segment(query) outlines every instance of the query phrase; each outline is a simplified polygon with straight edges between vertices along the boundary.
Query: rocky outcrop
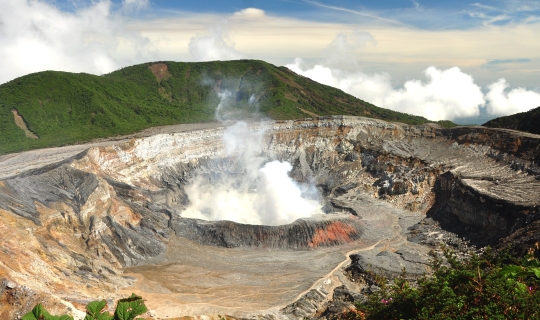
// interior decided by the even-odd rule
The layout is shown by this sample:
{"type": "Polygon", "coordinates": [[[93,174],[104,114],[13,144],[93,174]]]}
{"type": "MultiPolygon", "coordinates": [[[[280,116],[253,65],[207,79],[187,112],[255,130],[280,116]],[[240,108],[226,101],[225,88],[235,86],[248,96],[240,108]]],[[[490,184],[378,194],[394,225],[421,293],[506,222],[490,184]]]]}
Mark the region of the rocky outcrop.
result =
{"type": "Polygon", "coordinates": [[[245,225],[229,221],[204,221],[188,219],[171,219],[171,227],[177,235],[203,244],[227,247],[251,247],[293,249],[301,249],[334,246],[347,244],[360,239],[363,232],[364,225],[358,217],[340,214],[332,214],[325,217],[298,220],[290,224],[279,226],[245,225]]]}
{"type": "Polygon", "coordinates": [[[405,269],[408,277],[420,277],[429,272],[429,261],[425,256],[420,254],[416,251],[405,249],[401,249],[394,252],[390,251],[382,251],[378,253],[375,253],[371,251],[354,254],[350,256],[352,262],[347,271],[352,273],[354,277],[371,272],[384,276],[389,279],[392,279],[400,276],[405,269]]]}

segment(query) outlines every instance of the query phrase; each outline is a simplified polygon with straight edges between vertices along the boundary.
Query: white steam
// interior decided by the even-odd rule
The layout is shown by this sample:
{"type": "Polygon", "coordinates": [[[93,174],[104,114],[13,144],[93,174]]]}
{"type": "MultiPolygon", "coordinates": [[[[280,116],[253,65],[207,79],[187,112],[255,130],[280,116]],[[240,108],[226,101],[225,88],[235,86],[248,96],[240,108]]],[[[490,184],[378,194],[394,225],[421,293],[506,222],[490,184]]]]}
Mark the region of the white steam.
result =
{"type": "Polygon", "coordinates": [[[219,92],[218,91],[218,96],[220,100],[220,101],[215,111],[215,119],[221,122],[226,121],[228,117],[230,112],[229,108],[228,108],[232,98],[233,98],[233,93],[228,90],[224,90],[219,92]]]}
{"type": "Polygon", "coordinates": [[[182,212],[182,217],[209,220],[228,220],[247,224],[262,225],[281,225],[290,223],[300,218],[304,218],[323,213],[318,200],[304,196],[310,187],[299,184],[289,177],[288,173],[293,169],[289,162],[269,161],[263,154],[262,145],[265,128],[253,131],[246,122],[239,122],[226,129],[223,138],[225,155],[233,157],[238,163],[239,172],[223,172],[217,181],[211,181],[200,175],[185,189],[191,205],[182,212]]]}

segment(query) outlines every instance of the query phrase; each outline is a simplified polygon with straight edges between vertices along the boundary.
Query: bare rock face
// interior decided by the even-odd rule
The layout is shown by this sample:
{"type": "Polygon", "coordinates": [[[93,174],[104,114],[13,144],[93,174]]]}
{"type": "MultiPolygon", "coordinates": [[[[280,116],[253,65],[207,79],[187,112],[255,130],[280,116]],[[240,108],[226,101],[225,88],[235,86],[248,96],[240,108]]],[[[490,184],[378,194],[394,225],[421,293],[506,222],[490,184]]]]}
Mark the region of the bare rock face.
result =
{"type": "MultiPolygon", "coordinates": [[[[224,127],[192,131],[162,134],[116,142],[86,150],[62,161],[45,164],[41,167],[22,161],[19,170],[0,181],[0,229],[4,235],[0,240],[0,277],[18,285],[25,285],[37,292],[53,294],[62,301],[80,306],[95,297],[118,298],[118,290],[134,283],[135,278],[121,275],[125,267],[159,262],[178,237],[215,247],[290,250],[325,250],[330,247],[403,241],[407,228],[427,216],[439,221],[441,225],[478,244],[493,244],[539,220],[540,188],[540,136],[506,130],[471,127],[443,129],[435,125],[412,126],[356,117],[330,117],[308,120],[249,124],[253,132],[265,125],[261,155],[270,160],[289,161],[293,166],[290,176],[300,183],[313,183],[323,197],[321,204],[327,215],[278,226],[247,225],[226,221],[206,221],[181,217],[181,213],[190,203],[186,188],[196,175],[211,184],[225,174],[242,174],[245,168],[225,152],[222,140],[224,127]]],[[[385,264],[389,273],[401,268],[404,261],[418,258],[406,249],[355,255],[356,262],[385,264]]],[[[308,316],[317,307],[306,307],[301,316],[308,316]]],[[[316,291],[310,301],[321,300],[316,291]]],[[[14,306],[12,310],[20,313],[22,308],[14,306]]],[[[288,314],[294,313],[290,306],[288,314]]]]}
{"type": "Polygon", "coordinates": [[[326,217],[322,217],[317,219],[297,220],[293,223],[281,226],[244,225],[228,221],[198,221],[190,219],[172,219],[171,226],[177,235],[203,244],[227,247],[250,247],[296,249],[303,249],[341,245],[353,242],[360,239],[363,232],[364,224],[357,217],[346,214],[333,214],[326,217]]]}

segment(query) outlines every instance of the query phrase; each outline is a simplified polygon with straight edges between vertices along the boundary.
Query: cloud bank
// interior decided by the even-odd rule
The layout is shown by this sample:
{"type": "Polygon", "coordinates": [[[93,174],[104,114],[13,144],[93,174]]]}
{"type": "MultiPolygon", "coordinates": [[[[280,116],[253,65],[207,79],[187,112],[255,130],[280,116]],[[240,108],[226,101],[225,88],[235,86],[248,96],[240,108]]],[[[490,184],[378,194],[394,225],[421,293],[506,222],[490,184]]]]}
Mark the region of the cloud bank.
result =
{"type": "Polygon", "coordinates": [[[137,32],[128,29],[123,12],[137,10],[148,5],[148,0],[125,0],[120,10],[114,11],[112,2],[107,0],[96,1],[85,7],[78,8],[73,12],[62,11],[46,1],[6,0],[0,0],[0,61],[0,84],[22,75],[43,70],[55,70],[101,74],[113,71],[123,66],[152,59],[155,55],[150,48],[150,42],[137,32]]]}
{"type": "Polygon", "coordinates": [[[525,112],[533,108],[540,106],[540,93],[527,90],[523,88],[516,88],[507,92],[509,85],[505,79],[501,78],[496,82],[488,86],[489,91],[486,95],[487,102],[488,100],[487,109],[488,113],[492,115],[501,116],[521,112],[525,112]]]}
{"type": "Polygon", "coordinates": [[[473,78],[456,67],[445,70],[440,70],[434,67],[430,67],[425,70],[426,81],[412,80],[405,82],[402,88],[393,89],[390,75],[385,73],[369,75],[361,72],[349,72],[320,65],[316,65],[311,68],[301,69],[302,60],[297,59],[294,64],[287,65],[288,68],[297,73],[317,81],[340,89],[356,97],[384,108],[425,117],[431,120],[451,119],[476,116],[480,114],[480,108],[485,102],[481,88],[475,84],[473,78]]]}
{"type": "Polygon", "coordinates": [[[392,77],[387,73],[378,73],[368,74],[361,71],[361,63],[354,57],[358,55],[357,49],[361,49],[369,43],[377,43],[370,33],[356,31],[352,33],[339,33],[325,50],[325,58],[320,63],[309,66],[300,58],[295,59],[294,63],[286,65],[290,70],[320,83],[338,88],[356,97],[381,107],[410,114],[422,116],[430,120],[450,120],[476,117],[482,114],[494,117],[522,112],[540,106],[540,93],[522,88],[508,90],[509,84],[504,78],[487,86],[484,90],[476,84],[472,76],[464,72],[460,68],[456,67],[441,69],[431,66],[424,70],[425,80],[406,80],[402,86],[394,87],[392,77]]]}

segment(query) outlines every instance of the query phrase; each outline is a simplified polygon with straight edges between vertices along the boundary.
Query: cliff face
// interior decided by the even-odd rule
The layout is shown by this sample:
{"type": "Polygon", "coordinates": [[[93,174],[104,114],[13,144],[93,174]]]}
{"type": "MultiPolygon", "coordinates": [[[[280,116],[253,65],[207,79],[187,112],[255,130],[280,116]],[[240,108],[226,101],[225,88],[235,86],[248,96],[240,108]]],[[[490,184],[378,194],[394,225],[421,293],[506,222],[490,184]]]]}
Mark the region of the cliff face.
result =
{"type": "MultiPolygon", "coordinates": [[[[196,175],[212,183],[226,174],[241,174],[246,171],[242,163],[226,152],[222,139],[225,129],[221,127],[193,131],[162,134],[122,141],[88,149],[63,161],[37,168],[21,161],[20,171],[0,181],[0,227],[4,235],[0,240],[0,277],[38,293],[43,292],[77,305],[97,296],[114,298],[118,289],[134,283],[134,278],[121,276],[124,267],[158,262],[179,237],[216,247],[270,248],[282,250],[310,250],[363,242],[372,243],[396,236],[392,230],[406,227],[407,212],[416,217],[432,216],[481,244],[492,243],[537,220],[540,200],[540,136],[503,130],[474,127],[443,129],[433,125],[413,126],[355,117],[331,117],[309,120],[249,124],[252,133],[265,126],[259,154],[269,160],[289,161],[293,166],[290,176],[299,182],[312,183],[321,192],[324,212],[343,212],[347,214],[329,214],[322,218],[305,219],[281,226],[256,226],[224,221],[204,221],[180,217],[190,202],[186,189],[196,175]]],[[[11,306],[7,312],[16,312],[20,307],[11,306]]],[[[11,289],[5,289],[3,295],[9,295],[11,289]]]]}

